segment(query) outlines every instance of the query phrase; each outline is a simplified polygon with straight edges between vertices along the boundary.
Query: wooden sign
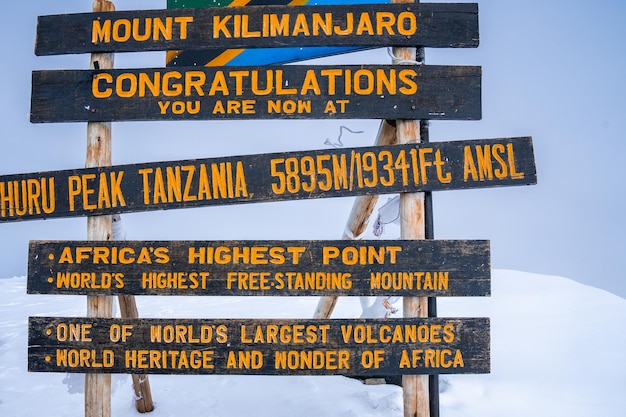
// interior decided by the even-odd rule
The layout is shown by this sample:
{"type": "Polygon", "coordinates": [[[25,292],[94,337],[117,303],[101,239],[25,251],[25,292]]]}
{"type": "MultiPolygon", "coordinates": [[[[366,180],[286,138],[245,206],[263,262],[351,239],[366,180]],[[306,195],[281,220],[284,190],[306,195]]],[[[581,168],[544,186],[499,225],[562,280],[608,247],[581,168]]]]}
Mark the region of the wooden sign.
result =
{"type": "Polygon", "coordinates": [[[457,318],[317,320],[175,319],[122,319],[29,317],[28,370],[38,372],[104,373],[293,375],[369,375],[490,373],[489,318],[457,318]]]}
{"type": "Polygon", "coordinates": [[[74,53],[148,51],[175,49],[234,48],[328,46],[368,46],[375,47],[398,46],[453,47],[478,47],[478,6],[473,4],[352,5],[320,6],[251,6],[241,7],[127,11],[39,16],[35,51],[36,55],[48,55],[74,53]]]}
{"type": "Polygon", "coordinates": [[[326,119],[330,118],[475,120],[481,118],[481,67],[381,65],[347,66],[289,66],[207,68],[92,70],[35,71],[32,75],[31,123],[60,122],[158,120],[259,119],[326,119]]]}
{"type": "Polygon", "coordinates": [[[83,295],[106,294],[159,295],[249,296],[321,296],[325,295],[348,296],[390,295],[399,296],[490,296],[490,254],[488,241],[401,241],[351,241],[119,241],[115,242],[71,241],[31,241],[29,247],[28,294],[79,294],[83,295]]]}
{"type": "Polygon", "coordinates": [[[204,206],[379,194],[463,189],[536,184],[536,175],[531,137],[461,141],[346,149],[335,149],[163,162],[0,176],[0,222],[59,217],[76,217],[204,206]]]}
{"type": "Polygon", "coordinates": [[[346,149],[335,149],[163,162],[0,176],[0,222],[59,217],[74,217],[217,205],[393,193],[448,190],[536,184],[536,175],[531,137],[446,142],[346,149]]]}

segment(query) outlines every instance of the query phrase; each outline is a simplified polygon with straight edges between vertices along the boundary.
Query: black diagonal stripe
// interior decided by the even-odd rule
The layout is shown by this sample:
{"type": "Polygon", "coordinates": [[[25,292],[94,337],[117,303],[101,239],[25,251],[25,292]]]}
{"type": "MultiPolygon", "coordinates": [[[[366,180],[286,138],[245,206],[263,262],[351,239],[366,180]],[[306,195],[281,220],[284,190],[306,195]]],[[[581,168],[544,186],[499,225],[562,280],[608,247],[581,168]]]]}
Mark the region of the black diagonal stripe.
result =
{"type": "Polygon", "coordinates": [[[251,0],[244,6],[249,6],[258,5],[256,6],[263,5],[287,5],[293,0],[251,0]]]}
{"type": "Polygon", "coordinates": [[[203,66],[223,53],[227,49],[208,49],[204,50],[186,50],[182,51],[173,59],[166,63],[168,67],[198,66],[203,66]]]}

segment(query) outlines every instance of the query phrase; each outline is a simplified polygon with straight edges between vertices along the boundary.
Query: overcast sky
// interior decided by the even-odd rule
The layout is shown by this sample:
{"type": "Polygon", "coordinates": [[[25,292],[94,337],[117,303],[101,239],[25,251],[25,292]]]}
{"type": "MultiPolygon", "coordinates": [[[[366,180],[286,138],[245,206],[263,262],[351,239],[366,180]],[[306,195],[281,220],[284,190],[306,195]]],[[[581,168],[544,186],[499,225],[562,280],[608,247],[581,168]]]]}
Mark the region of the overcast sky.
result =
{"type": "MultiPolygon", "coordinates": [[[[480,45],[477,49],[426,50],[427,64],[482,65],[482,121],[431,122],[431,141],[533,136],[538,182],[536,186],[440,192],[434,194],[435,238],[442,239],[491,239],[492,267],[564,276],[626,296],[626,251],[622,170],[626,151],[625,78],[626,3],[620,0],[585,2],[578,0],[484,0],[479,3],[480,45]]],[[[31,70],[39,69],[85,69],[88,64],[88,55],[35,57],[33,52],[37,15],[84,12],[92,10],[90,0],[11,2],[4,5],[0,27],[3,56],[0,125],[0,175],[84,167],[86,123],[36,124],[29,123],[31,70]]],[[[344,133],[345,146],[369,146],[374,142],[379,120],[308,121],[277,121],[121,122],[113,125],[113,163],[120,164],[326,148],[325,139],[336,139],[342,125],[360,133],[344,133]]],[[[131,214],[123,216],[129,240],[217,239],[340,239],[354,198],[341,198],[277,203],[269,203],[131,214]]],[[[28,240],[86,239],[85,218],[0,223],[0,278],[26,274],[28,240]]],[[[163,66],[165,53],[129,53],[116,55],[116,68],[163,66]]],[[[332,64],[389,63],[391,59],[383,49],[329,58],[332,64]]],[[[165,0],[115,1],[118,10],[166,8],[165,0]]],[[[398,238],[396,230],[390,227],[384,238],[398,238]]]]}

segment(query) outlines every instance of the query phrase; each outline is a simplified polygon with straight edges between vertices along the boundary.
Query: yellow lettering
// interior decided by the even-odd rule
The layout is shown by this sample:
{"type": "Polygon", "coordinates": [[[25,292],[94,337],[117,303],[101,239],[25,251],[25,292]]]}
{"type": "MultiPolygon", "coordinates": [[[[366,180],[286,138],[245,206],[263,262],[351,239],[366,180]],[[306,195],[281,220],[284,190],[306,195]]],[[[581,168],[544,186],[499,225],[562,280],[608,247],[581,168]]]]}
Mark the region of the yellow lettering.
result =
{"type": "Polygon", "coordinates": [[[187,39],[187,26],[188,24],[193,22],[193,17],[191,16],[180,16],[174,18],[174,22],[179,24],[180,26],[180,39],[184,40],[187,39]]]}
{"type": "Polygon", "coordinates": [[[350,369],[350,352],[346,350],[328,350],[324,351],[316,350],[309,350],[305,351],[274,351],[274,369],[289,369],[294,370],[301,369],[322,369],[331,370],[350,369]]]}
{"type": "Polygon", "coordinates": [[[316,95],[321,95],[321,90],[314,70],[307,70],[302,86],[301,91],[301,95],[305,95],[311,91],[316,95]]]}
{"type": "Polygon", "coordinates": [[[398,15],[397,26],[398,33],[405,36],[411,36],[415,34],[417,30],[417,23],[416,18],[414,13],[404,11],[398,15]]]}
{"type": "Polygon", "coordinates": [[[399,88],[399,91],[403,94],[408,95],[412,95],[417,93],[418,89],[418,85],[414,78],[417,74],[415,70],[406,70],[404,69],[399,71],[398,76],[401,82],[403,82],[405,85],[399,88]]]}
{"type": "Polygon", "coordinates": [[[471,148],[472,147],[468,145],[464,147],[464,180],[466,183],[469,179],[470,174],[471,176],[471,181],[478,181],[478,174],[476,166],[474,162],[473,154],[471,148]]]}
{"type": "Polygon", "coordinates": [[[297,36],[301,34],[305,36],[310,36],[310,32],[306,18],[306,16],[302,14],[297,14],[293,29],[291,35],[293,36],[297,36]]]}
{"type": "Polygon", "coordinates": [[[111,40],[111,20],[107,19],[103,21],[99,19],[94,19],[92,23],[92,44],[105,43],[109,43],[111,40]]]}
{"type": "Polygon", "coordinates": [[[369,15],[367,12],[363,12],[360,16],[358,25],[356,29],[356,35],[363,35],[361,34],[366,33],[369,35],[375,35],[371,20],[369,15]]]}
{"type": "Polygon", "coordinates": [[[213,16],[213,38],[218,39],[222,35],[227,38],[231,38],[232,36],[229,31],[227,27],[228,22],[232,16],[228,15],[223,17],[217,16],[213,16]]]}
{"type": "Polygon", "coordinates": [[[101,81],[104,81],[107,85],[113,83],[113,78],[111,74],[103,73],[98,73],[93,77],[92,84],[92,95],[96,98],[107,98],[111,96],[113,91],[111,87],[108,87],[104,89],[101,89],[101,81]]]}
{"type": "Polygon", "coordinates": [[[126,19],[120,19],[113,22],[112,32],[112,36],[115,41],[123,43],[129,40],[132,34],[132,28],[131,30],[132,25],[130,21],[126,19]]]}
{"type": "Polygon", "coordinates": [[[387,31],[388,35],[394,35],[395,33],[393,29],[393,26],[395,22],[395,17],[393,13],[387,12],[380,12],[376,14],[377,22],[377,35],[384,35],[383,31],[387,31]]]}
{"type": "Polygon", "coordinates": [[[516,171],[515,162],[515,158],[514,154],[513,145],[514,144],[510,143],[508,145],[507,143],[507,148],[509,167],[510,175],[512,179],[520,179],[524,178],[524,173],[522,172],[518,172],[516,171]]]}

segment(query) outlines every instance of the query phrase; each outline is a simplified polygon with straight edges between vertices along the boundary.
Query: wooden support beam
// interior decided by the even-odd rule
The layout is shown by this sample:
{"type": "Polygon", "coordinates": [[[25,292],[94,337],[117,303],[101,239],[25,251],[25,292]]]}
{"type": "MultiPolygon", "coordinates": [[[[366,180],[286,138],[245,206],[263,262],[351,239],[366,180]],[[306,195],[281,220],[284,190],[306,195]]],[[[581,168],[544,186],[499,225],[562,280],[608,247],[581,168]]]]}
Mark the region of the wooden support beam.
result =
{"type": "MultiPolygon", "coordinates": [[[[378,200],[378,195],[367,195],[357,197],[354,202],[342,239],[351,239],[362,234],[365,230],[368,224],[368,220],[378,200]]],[[[396,131],[395,127],[387,121],[383,120],[380,125],[376,140],[375,145],[380,146],[394,144],[396,131]]],[[[329,319],[336,304],[338,297],[334,296],[328,296],[326,297],[321,297],[314,314],[314,318],[319,319],[329,319]]]]}
{"type": "MultiPolygon", "coordinates": [[[[400,217],[401,239],[425,239],[425,218],[424,193],[401,193],[400,198],[400,217]]],[[[404,375],[402,379],[404,402],[404,417],[430,417],[429,396],[429,375],[404,375]]],[[[404,318],[415,317],[428,317],[428,297],[403,297],[403,314],[404,318]]],[[[417,121],[397,120],[397,137],[400,144],[419,142],[419,126],[417,121]]]]}
{"type": "MultiPolygon", "coordinates": [[[[154,410],[154,406],[152,398],[148,375],[144,374],[133,374],[132,377],[134,391],[137,411],[141,413],[146,413],[154,410]]],[[[123,296],[118,296],[118,301],[122,318],[139,318],[138,310],[136,304],[135,297],[131,295],[129,296],[123,296]]]]}
{"type": "MultiPolygon", "coordinates": [[[[111,376],[104,374],[87,374],[85,378],[85,417],[111,417],[111,376]]],[[[86,167],[111,166],[111,123],[88,123],[87,132],[86,167]]],[[[87,217],[87,240],[112,240],[112,216],[87,217]]],[[[112,297],[106,296],[87,296],[87,317],[112,317],[112,297]]],[[[105,53],[91,54],[90,67],[95,68],[108,69],[113,68],[113,54],[105,53]]],[[[107,0],[93,0],[92,7],[93,12],[110,11],[115,11],[114,4],[107,0]]]]}
{"type": "MultiPolygon", "coordinates": [[[[425,202],[424,193],[401,193],[400,198],[400,217],[401,239],[426,239],[425,220],[425,202]]],[[[428,375],[404,375],[402,379],[405,417],[430,417],[429,379],[428,375]]],[[[415,120],[396,120],[396,126],[397,144],[420,143],[420,129],[419,122],[415,120]]],[[[428,297],[403,297],[403,314],[404,318],[415,317],[428,317],[428,297]]],[[[394,63],[403,64],[410,64],[417,60],[416,48],[393,48],[394,63]]],[[[410,3],[419,2],[419,0],[391,0],[391,3],[410,3]]]]}
{"type": "MultiPolygon", "coordinates": [[[[343,237],[345,239],[350,239],[355,236],[359,236],[364,233],[368,223],[368,219],[372,212],[378,200],[378,195],[368,195],[356,198],[351,211],[343,237]]],[[[377,146],[392,145],[395,141],[395,126],[391,125],[388,121],[383,120],[380,125],[375,144],[377,146]]]]}
{"type": "MultiPolygon", "coordinates": [[[[111,417],[111,374],[87,374],[85,381],[85,417],[111,417]]],[[[112,166],[111,138],[111,123],[91,122],[87,124],[87,138],[86,167],[112,166]]],[[[112,240],[112,216],[93,216],[87,218],[87,240],[112,240]]],[[[142,413],[154,410],[148,378],[144,375],[133,375],[133,385],[135,392],[137,410],[142,413]]],[[[113,298],[109,296],[87,296],[87,317],[112,317],[113,298]]],[[[114,55],[110,53],[93,53],[90,58],[90,69],[112,69],[114,65],[114,55]]],[[[134,296],[119,296],[121,315],[125,318],[133,318],[138,317],[134,296]]],[[[115,4],[108,0],[94,0],[92,4],[92,12],[108,12],[115,11],[115,4]]]]}
{"type": "MultiPolygon", "coordinates": [[[[141,413],[150,412],[154,410],[148,375],[144,374],[133,374],[132,379],[137,411],[141,413]]],[[[139,315],[134,295],[118,295],[118,303],[120,307],[121,318],[128,318],[132,319],[139,318],[139,315]]],[[[126,233],[124,229],[123,223],[119,215],[112,216],[113,226],[112,238],[116,241],[126,239],[126,233]]]]}

